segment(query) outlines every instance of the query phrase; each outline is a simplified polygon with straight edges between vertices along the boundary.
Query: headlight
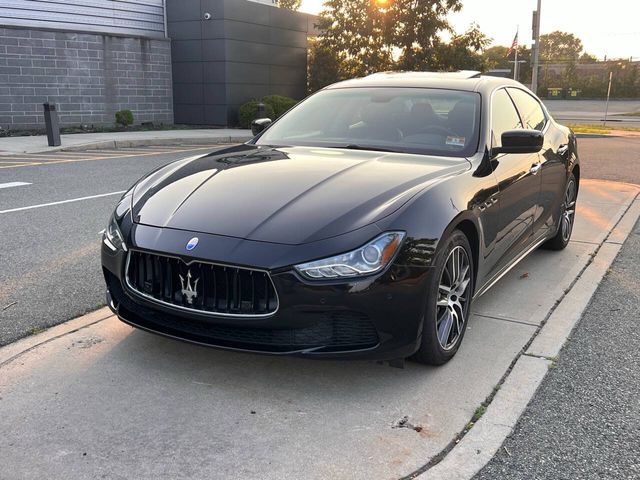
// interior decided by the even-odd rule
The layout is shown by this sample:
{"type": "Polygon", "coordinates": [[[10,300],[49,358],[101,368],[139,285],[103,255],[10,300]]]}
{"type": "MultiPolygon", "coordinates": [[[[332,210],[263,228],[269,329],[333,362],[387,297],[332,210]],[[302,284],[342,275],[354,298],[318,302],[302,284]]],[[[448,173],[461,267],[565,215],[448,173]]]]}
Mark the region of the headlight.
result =
{"type": "Polygon", "coordinates": [[[386,267],[393,258],[405,236],[404,232],[388,232],[380,236],[363,246],[353,251],[332,257],[294,266],[296,270],[305,277],[311,279],[319,279],[353,277],[372,274],[380,271],[386,267]]]}
{"type": "Polygon", "coordinates": [[[119,229],[116,221],[115,216],[112,216],[107,227],[104,232],[103,241],[107,247],[111,249],[112,251],[116,251],[121,249],[125,251],[127,250],[122,234],[119,229]]]}

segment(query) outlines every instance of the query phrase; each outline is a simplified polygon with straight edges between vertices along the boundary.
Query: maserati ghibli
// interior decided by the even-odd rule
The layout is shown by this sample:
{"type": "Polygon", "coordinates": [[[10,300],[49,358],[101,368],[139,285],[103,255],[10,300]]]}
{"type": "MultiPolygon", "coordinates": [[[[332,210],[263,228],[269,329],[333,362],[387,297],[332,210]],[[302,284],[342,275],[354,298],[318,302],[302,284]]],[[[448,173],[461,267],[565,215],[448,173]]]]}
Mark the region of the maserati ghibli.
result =
{"type": "Polygon", "coordinates": [[[558,124],[538,98],[519,82],[463,71],[447,73],[410,72],[380,73],[331,85],[305,99],[277,120],[259,119],[253,122],[254,138],[247,143],[170,163],[141,178],[120,199],[102,239],[102,261],[108,304],[121,320],[138,328],[186,341],[230,350],[329,358],[364,358],[395,361],[411,357],[421,363],[440,365],[454,357],[467,330],[472,300],[483,294],[538,246],[556,250],[565,248],[572,233],[580,176],[576,139],[570,129],[558,124]]]}

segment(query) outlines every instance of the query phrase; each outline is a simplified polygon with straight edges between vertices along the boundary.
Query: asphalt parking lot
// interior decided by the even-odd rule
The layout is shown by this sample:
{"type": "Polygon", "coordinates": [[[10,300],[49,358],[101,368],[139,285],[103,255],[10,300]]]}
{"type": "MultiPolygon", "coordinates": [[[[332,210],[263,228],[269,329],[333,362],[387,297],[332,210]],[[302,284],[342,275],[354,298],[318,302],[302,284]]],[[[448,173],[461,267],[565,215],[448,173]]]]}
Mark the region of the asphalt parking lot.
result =
{"type": "MultiPolygon", "coordinates": [[[[639,188],[624,184],[585,180],[582,186],[573,241],[564,252],[537,251],[476,303],[463,348],[452,362],[441,368],[429,368],[410,363],[402,371],[368,362],[330,362],[236,354],[187,345],[131,329],[102,309],[86,320],[86,327],[50,340],[12,360],[11,346],[1,351],[0,408],[0,464],[20,478],[40,478],[45,471],[53,478],[210,478],[213,471],[216,478],[399,478],[416,474],[460,433],[544,320],[636,197],[639,188]]],[[[98,265],[99,235],[117,195],[0,214],[2,260],[19,273],[0,279],[0,295],[28,293],[50,299],[42,303],[41,315],[82,291],[98,298],[103,291],[98,265]],[[87,249],[79,273],[73,269],[79,246],[87,249]],[[71,227],[59,225],[60,214],[79,219],[71,227]],[[44,260],[30,259],[34,247],[45,253],[44,260]],[[8,245],[19,245],[26,244],[18,256],[8,245]],[[11,225],[5,218],[15,214],[24,214],[11,225]],[[95,278],[88,263],[95,257],[95,278]],[[93,211],[91,201],[101,205],[93,211]]],[[[110,180],[111,171],[119,170],[115,159],[69,163],[89,165],[110,162],[112,166],[96,173],[91,167],[47,189],[45,179],[55,183],[57,165],[33,165],[34,174],[41,169],[42,196],[17,198],[18,190],[39,184],[20,177],[19,168],[0,170],[3,183],[24,181],[33,185],[0,189],[1,211],[87,196],[85,188],[107,193],[128,188],[110,180]],[[14,170],[14,177],[4,180],[4,171],[14,170]]],[[[621,170],[625,147],[609,142],[611,171],[621,170]]],[[[122,159],[129,181],[139,166],[134,159],[122,159]]],[[[582,143],[583,172],[595,167],[582,143]]],[[[58,321],[78,315],[63,303],[58,321]]],[[[26,308],[20,318],[24,326],[31,325],[35,317],[26,308]]],[[[189,155],[193,152],[157,153],[158,156],[189,155]]],[[[144,163],[153,155],[137,158],[144,163]]]]}

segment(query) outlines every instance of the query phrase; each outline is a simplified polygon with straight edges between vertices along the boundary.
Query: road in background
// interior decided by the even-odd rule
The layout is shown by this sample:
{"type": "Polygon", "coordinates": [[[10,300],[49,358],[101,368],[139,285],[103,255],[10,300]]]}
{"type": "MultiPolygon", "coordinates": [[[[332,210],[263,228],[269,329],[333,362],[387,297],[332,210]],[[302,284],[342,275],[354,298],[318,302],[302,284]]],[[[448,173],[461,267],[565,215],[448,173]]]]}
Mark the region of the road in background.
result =
{"type": "MultiPolygon", "coordinates": [[[[606,100],[553,100],[545,99],[544,103],[550,111],[554,118],[562,123],[597,124],[602,124],[606,107],[606,100]]],[[[607,121],[607,126],[612,128],[619,127],[640,127],[640,100],[610,100],[607,121]],[[634,114],[639,116],[632,116],[627,114],[634,114]]]]}
{"type": "Polygon", "coordinates": [[[42,155],[0,156],[0,273],[0,346],[26,335],[65,321],[104,305],[104,289],[99,257],[100,239],[99,232],[104,229],[115,204],[123,192],[145,173],[172,161],[222,148],[218,145],[207,147],[165,147],[111,151],[67,152],[42,155]]]}

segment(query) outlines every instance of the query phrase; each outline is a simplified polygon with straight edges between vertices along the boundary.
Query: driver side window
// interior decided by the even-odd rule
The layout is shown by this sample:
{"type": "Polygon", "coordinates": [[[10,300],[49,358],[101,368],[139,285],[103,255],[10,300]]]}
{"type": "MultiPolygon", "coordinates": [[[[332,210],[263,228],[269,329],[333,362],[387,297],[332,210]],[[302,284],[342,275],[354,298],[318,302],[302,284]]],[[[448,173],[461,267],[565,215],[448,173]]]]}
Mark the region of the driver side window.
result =
{"type": "Polygon", "coordinates": [[[505,131],[523,128],[519,115],[511,99],[504,88],[495,92],[493,96],[491,112],[492,146],[492,148],[501,146],[501,136],[505,131]]]}
{"type": "Polygon", "coordinates": [[[528,129],[533,129],[541,131],[544,129],[547,120],[544,112],[538,101],[533,97],[524,91],[517,88],[509,88],[509,94],[513,99],[528,129]]]}

